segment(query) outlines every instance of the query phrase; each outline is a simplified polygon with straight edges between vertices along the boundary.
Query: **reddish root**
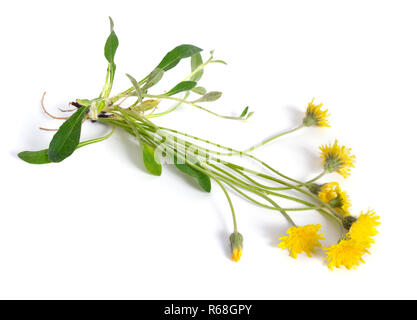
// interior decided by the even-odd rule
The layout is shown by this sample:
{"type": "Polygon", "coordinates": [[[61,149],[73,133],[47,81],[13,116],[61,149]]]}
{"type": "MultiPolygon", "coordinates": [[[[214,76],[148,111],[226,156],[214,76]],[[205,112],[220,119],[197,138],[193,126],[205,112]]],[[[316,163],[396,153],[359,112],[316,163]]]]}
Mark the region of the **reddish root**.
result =
{"type": "Polygon", "coordinates": [[[47,128],[39,127],[40,130],[47,131],[58,131],[58,129],[47,128]]]}
{"type": "Polygon", "coordinates": [[[72,112],[78,110],[76,108],[74,109],[65,110],[60,108],[57,108],[62,112],[72,112]]]}
{"type": "Polygon", "coordinates": [[[58,117],[51,114],[47,111],[44,105],[44,98],[46,94],[46,92],[44,92],[41,99],[41,106],[45,114],[54,119],[65,120],[69,118],[70,117],[58,117]]]}

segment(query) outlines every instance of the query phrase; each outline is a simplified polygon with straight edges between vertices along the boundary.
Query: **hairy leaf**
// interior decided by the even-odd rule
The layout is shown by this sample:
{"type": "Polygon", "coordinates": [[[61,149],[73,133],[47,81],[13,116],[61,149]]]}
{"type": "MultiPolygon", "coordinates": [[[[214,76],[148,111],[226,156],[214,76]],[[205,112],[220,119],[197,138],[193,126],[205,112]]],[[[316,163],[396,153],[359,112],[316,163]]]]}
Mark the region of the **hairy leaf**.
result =
{"type": "Polygon", "coordinates": [[[111,30],[110,34],[107,39],[105,44],[104,53],[105,57],[109,63],[113,64],[115,55],[117,49],[119,44],[118,39],[113,29],[114,25],[112,20],[109,16],[110,22],[110,30],[111,30]]]}
{"type": "MultiPolygon", "coordinates": [[[[202,58],[200,53],[197,53],[191,56],[191,71],[193,72],[195,70],[203,63],[202,58]]],[[[201,70],[195,73],[190,79],[190,80],[198,82],[202,77],[204,72],[202,68],[201,70]]]]}
{"type": "Polygon", "coordinates": [[[196,53],[200,52],[203,50],[193,45],[190,45],[184,44],[179,46],[178,46],[166,54],[162,60],[157,67],[166,71],[174,67],[178,64],[181,59],[189,57],[196,53]]]}
{"type": "Polygon", "coordinates": [[[145,90],[157,84],[162,78],[164,74],[164,70],[160,68],[155,68],[149,75],[146,83],[144,84],[143,89],[145,90]]]}
{"type": "Polygon", "coordinates": [[[179,83],[165,94],[165,95],[170,96],[184,91],[188,91],[192,89],[196,86],[197,83],[193,81],[184,81],[179,83]]]}
{"type": "Polygon", "coordinates": [[[209,102],[218,100],[221,97],[222,93],[223,92],[213,91],[204,95],[198,99],[193,102],[209,102]]]}
{"type": "Polygon", "coordinates": [[[125,75],[128,77],[132,84],[135,90],[136,94],[138,98],[138,101],[141,102],[142,100],[142,91],[139,86],[138,83],[135,78],[128,74],[125,75]]]}
{"type": "Polygon", "coordinates": [[[200,95],[203,95],[207,93],[207,91],[204,87],[198,86],[200,87],[196,87],[192,89],[193,92],[200,95]]]}

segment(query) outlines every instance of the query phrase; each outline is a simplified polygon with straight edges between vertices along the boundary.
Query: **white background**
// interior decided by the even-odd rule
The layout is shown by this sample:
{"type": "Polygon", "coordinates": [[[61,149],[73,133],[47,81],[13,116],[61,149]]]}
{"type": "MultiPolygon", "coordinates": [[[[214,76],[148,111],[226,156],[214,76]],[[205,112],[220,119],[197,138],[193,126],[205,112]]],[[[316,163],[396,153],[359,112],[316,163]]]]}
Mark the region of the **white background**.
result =
{"type": "MultiPolygon", "coordinates": [[[[0,6],[1,57],[0,80],[2,117],[1,130],[0,298],[48,298],[207,299],[378,298],[416,298],[416,282],[415,137],[417,72],[416,1],[155,1],[3,1],[0,6]],[[327,129],[306,129],[265,147],[255,153],[283,172],[300,179],[309,179],[320,171],[318,145],[337,139],[352,148],[358,160],[352,176],[345,180],[333,174],[321,181],[338,180],[352,197],[354,214],[371,207],[381,216],[380,234],[365,264],[353,271],[328,271],[322,252],[310,259],[301,255],[296,261],[276,245],[288,226],[286,220],[278,214],[254,206],[233,195],[240,231],[245,237],[243,257],[238,264],[231,261],[228,238],[232,225],[227,202],[217,186],[208,194],[201,192],[190,180],[167,166],[160,178],[146,174],[134,140],[119,131],[108,141],[83,148],[62,163],[36,166],[27,164],[16,157],[18,151],[43,149],[48,145],[53,133],[38,130],[39,126],[58,127],[60,122],[48,119],[41,111],[39,101],[43,91],[47,91],[46,104],[51,112],[60,115],[58,108],[77,98],[93,98],[100,92],[104,80],[106,64],[102,48],[109,31],[108,15],[113,17],[120,44],[116,57],[117,70],[114,93],[130,86],[124,72],[141,78],[153,69],[167,51],[182,43],[191,43],[205,49],[204,58],[212,48],[217,58],[227,60],[228,66],[217,64],[208,67],[201,83],[209,89],[224,91],[222,99],[206,106],[217,112],[237,115],[248,104],[255,113],[249,122],[235,122],[216,118],[187,106],[154,122],[239,148],[247,147],[270,135],[298,125],[308,102],[314,97],[330,110],[332,127],[327,129]]],[[[293,214],[297,224],[322,223],[326,246],[337,241],[336,227],[316,212],[293,214]]],[[[158,88],[164,91],[184,77],[189,68],[187,60],[167,75],[158,88]]],[[[104,125],[87,123],[81,139],[103,135],[109,130],[104,125]]]]}

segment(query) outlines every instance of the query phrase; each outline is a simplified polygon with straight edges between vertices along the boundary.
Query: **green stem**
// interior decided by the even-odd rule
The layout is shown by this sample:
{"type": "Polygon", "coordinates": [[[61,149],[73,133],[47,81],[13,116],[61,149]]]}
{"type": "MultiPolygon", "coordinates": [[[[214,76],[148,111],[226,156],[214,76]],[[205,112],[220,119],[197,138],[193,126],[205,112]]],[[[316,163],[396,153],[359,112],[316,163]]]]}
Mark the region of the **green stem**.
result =
{"type": "MultiPolygon", "coordinates": [[[[179,106],[183,104],[182,102],[179,102],[167,110],[166,111],[155,114],[149,114],[145,117],[150,118],[151,118],[163,116],[168,114],[176,110],[179,106]]],[[[190,94],[190,91],[187,91],[183,98],[184,100],[187,99],[190,94]]]]}
{"type": "Polygon", "coordinates": [[[80,148],[87,145],[103,141],[107,139],[114,133],[115,129],[115,127],[113,127],[111,131],[111,132],[106,135],[102,137],[96,138],[81,142],[78,144],[77,148],[80,148]]]}
{"type": "Polygon", "coordinates": [[[231,165],[241,169],[257,176],[274,181],[292,188],[305,195],[313,199],[329,210],[334,215],[341,220],[344,218],[327,203],[323,201],[317,196],[310,192],[302,189],[299,186],[293,185],[284,181],[270,176],[241,166],[237,166],[233,164],[229,164],[231,165]]]}
{"type": "Polygon", "coordinates": [[[222,115],[214,112],[201,106],[189,101],[175,97],[163,95],[153,95],[145,94],[142,96],[149,98],[160,99],[164,99],[176,101],[182,104],[182,103],[187,104],[218,117],[226,119],[237,120],[245,120],[245,119],[238,117],[222,115]]]}
{"type": "Polygon", "coordinates": [[[237,226],[236,217],[235,211],[230,197],[227,191],[223,185],[217,178],[213,177],[212,177],[215,182],[220,186],[224,193],[226,197],[230,207],[232,215],[233,220],[234,232],[238,232],[237,226]]]}
{"type": "MultiPolygon", "coordinates": [[[[134,90],[134,87],[132,86],[126,90],[116,95],[111,98],[110,99],[111,103],[115,103],[120,99],[130,95],[134,90]]],[[[146,77],[139,81],[138,80],[138,84],[139,86],[143,84],[148,80],[148,76],[146,76],[146,77]]]]}
{"type": "Polygon", "coordinates": [[[228,156],[238,155],[242,155],[247,157],[259,163],[271,171],[280,176],[290,181],[292,181],[300,185],[303,185],[303,182],[297,180],[289,177],[281,173],[265,163],[256,157],[250,154],[228,147],[212,142],[206,139],[204,139],[176,130],[171,129],[164,127],[158,127],[162,130],[166,131],[171,132],[200,141],[219,148],[224,150],[228,150],[228,153],[223,153],[212,150],[198,146],[199,148],[204,150],[212,154],[228,156]]]}
{"type": "Polygon", "coordinates": [[[244,153],[251,152],[256,149],[267,144],[268,143],[278,138],[288,134],[296,131],[304,127],[304,125],[301,125],[299,126],[289,130],[275,135],[247,149],[243,151],[244,153]]]}
{"type": "Polygon", "coordinates": [[[312,183],[316,181],[328,173],[324,170],[324,171],[314,178],[302,184],[304,185],[304,186],[310,183],[312,183]]]}

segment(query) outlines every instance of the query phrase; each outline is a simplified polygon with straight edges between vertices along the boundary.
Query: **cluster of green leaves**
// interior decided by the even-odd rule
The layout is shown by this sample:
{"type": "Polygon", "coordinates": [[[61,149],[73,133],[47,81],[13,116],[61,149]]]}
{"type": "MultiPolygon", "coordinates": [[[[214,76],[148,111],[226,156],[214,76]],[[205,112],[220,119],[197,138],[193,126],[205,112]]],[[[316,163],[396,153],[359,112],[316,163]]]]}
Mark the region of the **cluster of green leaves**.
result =
{"type": "MultiPolygon", "coordinates": [[[[110,135],[100,138],[80,142],[82,124],[86,118],[97,119],[99,113],[107,107],[107,99],[110,95],[112,88],[116,70],[115,57],[119,44],[118,38],[114,30],[114,22],[110,17],[110,33],[105,43],[104,50],[104,55],[108,63],[106,80],[99,97],[91,100],[84,99],[78,100],[79,108],[59,128],[53,137],[47,149],[36,151],[25,151],[18,154],[21,159],[32,164],[43,164],[63,161],[73,153],[77,148],[106,139],[110,135]]],[[[179,83],[166,92],[164,96],[169,97],[182,92],[193,92],[201,96],[191,103],[216,101],[223,94],[217,91],[207,92],[206,88],[196,85],[202,77],[204,72],[204,67],[200,48],[193,45],[183,44],[168,52],[154,69],[142,81],[137,81],[133,76],[126,74],[132,84],[132,88],[127,91],[137,95],[137,101],[131,106],[130,110],[143,112],[147,110],[143,100],[143,95],[147,93],[148,89],[156,85],[163,78],[164,73],[172,69],[183,59],[190,58],[192,75],[185,81],[179,83]]],[[[156,152],[156,146],[142,136],[133,126],[128,131],[137,137],[141,147],[144,164],[149,173],[159,176],[162,172],[162,168],[156,152]]],[[[198,162],[192,165],[175,161],[175,166],[182,172],[196,179],[203,190],[210,192],[211,185],[209,176],[203,173],[201,166],[198,162]]],[[[246,116],[247,110],[242,114],[242,118],[246,116]]],[[[212,61],[224,63],[220,60],[212,61]]]]}
{"type": "MultiPolygon", "coordinates": [[[[141,135],[140,130],[144,130],[133,121],[139,118],[137,114],[129,110],[118,108],[119,111],[126,124],[131,128],[127,131],[136,136],[137,139],[141,147],[143,160],[145,167],[149,173],[156,176],[160,176],[162,172],[161,160],[157,151],[157,146],[156,142],[152,141],[141,135]]],[[[210,177],[203,172],[201,164],[195,159],[191,159],[176,149],[170,151],[174,154],[172,154],[172,159],[177,169],[195,179],[203,190],[207,192],[211,192],[211,184],[210,177]]],[[[108,122],[117,125],[115,120],[109,120],[108,122]]]]}

